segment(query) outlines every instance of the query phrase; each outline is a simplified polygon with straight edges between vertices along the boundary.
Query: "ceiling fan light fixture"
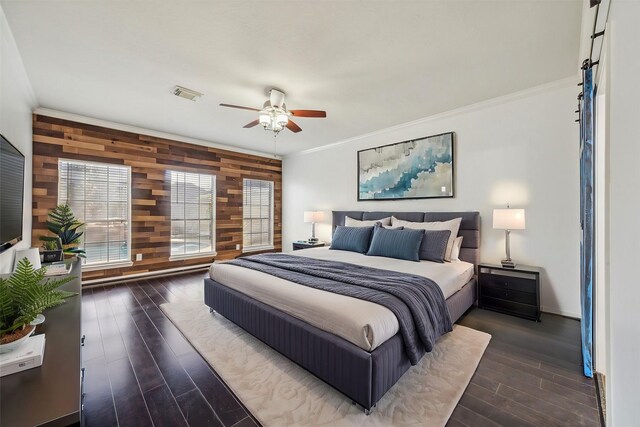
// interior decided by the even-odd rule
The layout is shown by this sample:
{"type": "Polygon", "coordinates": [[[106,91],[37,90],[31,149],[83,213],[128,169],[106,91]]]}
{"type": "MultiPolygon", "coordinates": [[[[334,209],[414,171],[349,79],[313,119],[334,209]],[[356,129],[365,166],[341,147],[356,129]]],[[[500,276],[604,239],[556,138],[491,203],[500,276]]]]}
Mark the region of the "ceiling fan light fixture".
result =
{"type": "Polygon", "coordinates": [[[275,89],[272,88],[269,93],[270,97],[269,101],[271,106],[274,107],[282,108],[284,101],[285,97],[285,93],[279,90],[275,89]]]}
{"type": "Polygon", "coordinates": [[[265,128],[269,126],[271,122],[271,119],[269,115],[267,114],[260,114],[259,119],[259,123],[265,128]]]}
{"type": "Polygon", "coordinates": [[[259,124],[266,130],[272,132],[276,135],[285,128],[295,133],[302,131],[299,125],[290,119],[291,116],[300,117],[305,117],[326,118],[326,112],[319,110],[288,110],[284,101],[285,95],[282,91],[275,89],[271,89],[269,94],[270,98],[266,101],[261,109],[229,104],[220,104],[220,106],[225,107],[253,111],[258,112],[258,119],[251,122],[244,126],[244,128],[251,128],[259,124]]]}
{"type": "Polygon", "coordinates": [[[283,113],[281,113],[276,116],[276,120],[275,120],[277,124],[283,127],[287,125],[289,118],[288,120],[288,115],[283,113]]]}

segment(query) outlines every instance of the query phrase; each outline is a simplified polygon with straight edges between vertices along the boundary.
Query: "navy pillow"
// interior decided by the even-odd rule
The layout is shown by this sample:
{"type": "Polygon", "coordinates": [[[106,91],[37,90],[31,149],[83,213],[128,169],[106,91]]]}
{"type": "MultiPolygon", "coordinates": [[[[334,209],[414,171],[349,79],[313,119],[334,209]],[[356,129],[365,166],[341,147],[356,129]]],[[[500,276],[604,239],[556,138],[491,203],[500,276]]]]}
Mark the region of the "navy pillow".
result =
{"type": "Polygon", "coordinates": [[[389,226],[383,226],[381,222],[377,222],[374,226],[374,229],[371,237],[372,239],[374,234],[375,235],[376,230],[380,228],[384,229],[393,230],[402,230],[405,228],[402,226],[395,227],[389,226]]]}
{"type": "Polygon", "coordinates": [[[420,246],[419,255],[420,259],[443,263],[445,260],[445,256],[448,242],[451,231],[449,230],[426,230],[424,237],[420,246]]]}
{"type": "Polygon", "coordinates": [[[342,250],[362,253],[366,253],[369,247],[371,237],[374,227],[357,227],[337,226],[334,232],[331,244],[330,249],[342,250]]]}
{"type": "Polygon", "coordinates": [[[419,261],[419,250],[424,234],[424,230],[413,230],[407,229],[401,230],[387,229],[379,227],[374,230],[372,241],[367,255],[372,256],[380,256],[415,261],[419,261]]]}

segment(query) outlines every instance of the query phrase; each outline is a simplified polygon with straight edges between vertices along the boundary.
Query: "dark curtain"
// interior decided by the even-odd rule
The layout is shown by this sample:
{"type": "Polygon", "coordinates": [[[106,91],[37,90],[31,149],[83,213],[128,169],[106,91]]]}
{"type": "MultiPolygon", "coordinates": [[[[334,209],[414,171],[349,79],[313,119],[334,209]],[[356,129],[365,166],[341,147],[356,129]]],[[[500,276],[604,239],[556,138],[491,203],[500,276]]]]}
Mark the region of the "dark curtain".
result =
{"type": "Polygon", "coordinates": [[[593,69],[585,65],[583,69],[583,90],[580,105],[580,202],[582,237],[581,242],[581,310],[582,314],[581,325],[582,349],[584,376],[593,377],[592,363],[593,331],[593,296],[594,272],[594,153],[595,110],[594,106],[595,98],[595,88],[593,84],[593,69]]]}

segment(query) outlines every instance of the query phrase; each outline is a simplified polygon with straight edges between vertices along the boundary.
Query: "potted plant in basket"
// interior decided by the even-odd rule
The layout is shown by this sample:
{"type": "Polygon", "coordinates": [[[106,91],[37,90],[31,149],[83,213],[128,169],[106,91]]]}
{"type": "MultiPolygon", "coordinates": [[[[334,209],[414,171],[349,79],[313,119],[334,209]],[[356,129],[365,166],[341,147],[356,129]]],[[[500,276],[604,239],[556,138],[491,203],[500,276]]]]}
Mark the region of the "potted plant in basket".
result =
{"type": "Polygon", "coordinates": [[[49,231],[57,236],[41,236],[40,240],[44,242],[57,242],[60,238],[64,254],[71,256],[85,257],[85,251],[77,247],[84,232],[77,230],[85,224],[77,219],[67,203],[56,206],[49,214],[49,219],[45,222],[49,231]]]}
{"type": "Polygon", "coordinates": [[[77,294],[57,289],[74,278],[70,276],[59,279],[48,279],[43,282],[46,267],[36,270],[26,257],[19,261],[15,271],[9,278],[0,278],[0,353],[5,353],[21,346],[35,330],[35,326],[31,324],[38,315],[48,308],[64,303],[66,298],[77,294]]]}

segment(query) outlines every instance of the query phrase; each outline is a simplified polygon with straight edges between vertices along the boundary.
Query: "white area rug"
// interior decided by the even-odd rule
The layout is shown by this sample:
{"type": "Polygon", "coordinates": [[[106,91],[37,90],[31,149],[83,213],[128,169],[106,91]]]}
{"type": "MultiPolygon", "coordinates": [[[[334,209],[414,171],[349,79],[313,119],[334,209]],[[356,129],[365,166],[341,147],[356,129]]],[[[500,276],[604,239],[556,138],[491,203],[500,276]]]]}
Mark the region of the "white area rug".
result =
{"type": "Polygon", "coordinates": [[[165,303],[160,307],[191,343],[210,364],[243,403],[264,426],[403,426],[407,425],[444,426],[468,384],[490,340],[489,334],[456,325],[454,331],[440,338],[433,352],[424,356],[418,365],[412,367],[387,393],[378,403],[371,415],[366,416],[361,408],[351,404],[351,400],[218,314],[209,313],[208,306],[198,302],[165,303]]]}

